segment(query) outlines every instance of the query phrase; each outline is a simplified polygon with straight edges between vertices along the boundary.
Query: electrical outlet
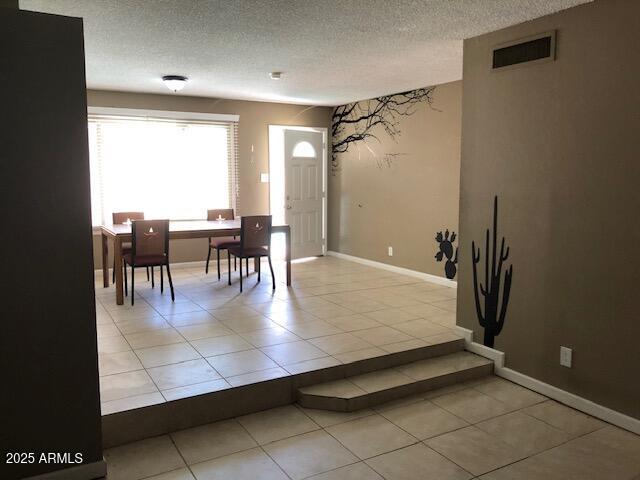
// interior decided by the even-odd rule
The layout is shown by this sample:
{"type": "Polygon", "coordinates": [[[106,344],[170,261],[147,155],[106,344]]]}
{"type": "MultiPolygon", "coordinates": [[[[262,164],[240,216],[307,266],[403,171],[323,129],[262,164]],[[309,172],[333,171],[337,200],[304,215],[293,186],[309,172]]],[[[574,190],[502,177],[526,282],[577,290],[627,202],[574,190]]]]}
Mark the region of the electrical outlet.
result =
{"type": "Polygon", "coordinates": [[[393,256],[393,248],[394,247],[390,246],[388,248],[388,256],[393,256]]]}
{"type": "Polygon", "coordinates": [[[563,366],[570,368],[572,367],[572,349],[562,346],[560,348],[560,365],[563,366]]]}

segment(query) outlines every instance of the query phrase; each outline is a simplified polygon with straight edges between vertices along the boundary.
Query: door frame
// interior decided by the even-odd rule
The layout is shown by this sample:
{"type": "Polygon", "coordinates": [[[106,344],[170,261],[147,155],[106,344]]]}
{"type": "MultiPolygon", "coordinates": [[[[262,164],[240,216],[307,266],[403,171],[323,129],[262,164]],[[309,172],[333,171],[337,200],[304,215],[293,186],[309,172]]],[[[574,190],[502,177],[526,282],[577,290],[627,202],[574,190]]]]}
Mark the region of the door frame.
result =
{"type": "MultiPolygon", "coordinates": [[[[282,173],[284,176],[284,130],[293,130],[322,133],[322,191],[322,255],[327,255],[327,221],[328,199],[328,127],[315,127],[291,125],[268,124],[268,147],[269,153],[268,157],[269,177],[269,213],[273,216],[272,182],[274,171],[277,173],[277,166],[282,165],[282,173]]],[[[283,198],[284,196],[284,177],[282,180],[283,198]]],[[[284,210],[281,212],[284,217],[284,210]]]]}

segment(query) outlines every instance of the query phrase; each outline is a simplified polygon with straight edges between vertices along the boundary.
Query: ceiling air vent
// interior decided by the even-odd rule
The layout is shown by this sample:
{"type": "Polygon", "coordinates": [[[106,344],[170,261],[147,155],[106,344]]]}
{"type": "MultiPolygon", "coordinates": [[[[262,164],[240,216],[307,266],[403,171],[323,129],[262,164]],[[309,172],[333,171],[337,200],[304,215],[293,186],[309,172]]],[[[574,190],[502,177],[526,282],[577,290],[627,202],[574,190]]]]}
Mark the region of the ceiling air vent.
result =
{"type": "Polygon", "coordinates": [[[556,38],[555,31],[553,31],[499,45],[494,48],[492,52],[492,69],[502,69],[507,67],[518,66],[524,64],[538,63],[555,60],[555,48],[556,38]]]}

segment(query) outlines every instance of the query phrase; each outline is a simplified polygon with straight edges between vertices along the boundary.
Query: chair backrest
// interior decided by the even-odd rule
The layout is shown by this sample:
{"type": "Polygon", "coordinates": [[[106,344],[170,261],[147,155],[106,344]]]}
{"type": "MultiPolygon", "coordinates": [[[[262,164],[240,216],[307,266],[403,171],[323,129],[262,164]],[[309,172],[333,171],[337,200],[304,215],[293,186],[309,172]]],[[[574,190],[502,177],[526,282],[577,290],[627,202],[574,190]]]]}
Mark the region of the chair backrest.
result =
{"type": "Polygon", "coordinates": [[[144,212],[112,212],[112,222],[114,225],[121,224],[125,223],[128,219],[132,221],[135,220],[144,220],[145,216],[144,217],[144,212]]]}
{"type": "Polygon", "coordinates": [[[234,220],[234,209],[211,209],[207,211],[207,220],[211,221],[212,220],[216,220],[220,217],[224,220],[234,220]]]}
{"type": "Polygon", "coordinates": [[[261,215],[259,216],[247,216],[241,218],[241,249],[261,247],[270,247],[271,241],[272,217],[271,215],[261,215]]]}
{"type": "Polygon", "coordinates": [[[168,259],[169,251],[169,220],[134,220],[132,223],[132,254],[135,264],[135,258],[143,256],[160,256],[165,255],[168,259]]]}

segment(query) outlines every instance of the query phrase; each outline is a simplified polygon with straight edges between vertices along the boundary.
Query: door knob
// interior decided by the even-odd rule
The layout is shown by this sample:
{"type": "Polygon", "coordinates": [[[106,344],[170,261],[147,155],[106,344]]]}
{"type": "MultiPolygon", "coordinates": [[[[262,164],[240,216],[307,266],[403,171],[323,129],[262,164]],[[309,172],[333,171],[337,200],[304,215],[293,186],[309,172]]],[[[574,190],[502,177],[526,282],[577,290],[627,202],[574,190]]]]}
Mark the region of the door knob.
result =
{"type": "Polygon", "coordinates": [[[286,209],[289,210],[292,208],[291,205],[286,205],[286,209]]]}

